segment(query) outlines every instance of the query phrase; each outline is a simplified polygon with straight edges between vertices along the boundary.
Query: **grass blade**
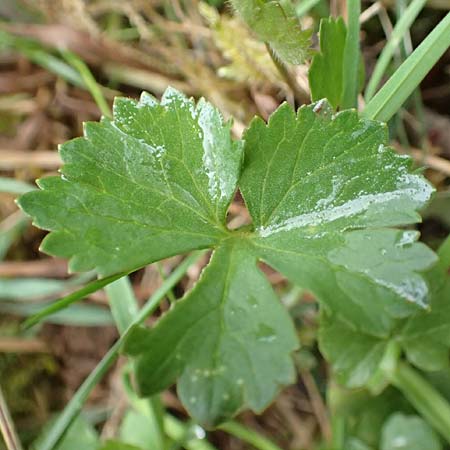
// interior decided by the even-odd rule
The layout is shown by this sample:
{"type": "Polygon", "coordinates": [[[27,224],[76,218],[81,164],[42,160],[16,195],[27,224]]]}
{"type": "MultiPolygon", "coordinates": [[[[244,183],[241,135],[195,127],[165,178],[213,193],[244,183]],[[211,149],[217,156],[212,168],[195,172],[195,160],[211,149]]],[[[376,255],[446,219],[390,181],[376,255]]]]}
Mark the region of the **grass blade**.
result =
{"type": "Polygon", "coordinates": [[[344,52],[343,79],[344,81],[341,105],[343,109],[354,108],[357,106],[358,89],[359,81],[360,45],[360,23],[359,18],[361,11],[361,4],[360,0],[347,0],[348,23],[347,28],[347,34],[344,52]]]}
{"type": "Polygon", "coordinates": [[[373,73],[366,89],[365,98],[366,102],[369,102],[374,95],[376,90],[380,83],[396,50],[399,46],[405,34],[409,29],[425,5],[427,0],[413,0],[397,23],[388,42],[381,53],[378,59],[373,73]]]}
{"type": "Polygon", "coordinates": [[[12,47],[34,63],[44,68],[78,87],[85,87],[82,79],[75,69],[66,63],[53,55],[42,47],[39,43],[33,40],[17,36],[0,29],[0,42],[7,47],[12,47]]]}
{"type": "MultiPolygon", "coordinates": [[[[84,304],[69,305],[69,307],[43,319],[42,322],[50,323],[60,325],[75,326],[92,327],[111,326],[115,323],[109,310],[100,306],[84,304]]],[[[34,304],[6,301],[8,302],[0,302],[0,313],[9,314],[24,317],[35,315],[42,307],[34,304]]]]}
{"type": "Polygon", "coordinates": [[[119,333],[122,334],[130,324],[138,312],[138,306],[129,278],[126,276],[104,287],[109,300],[110,309],[115,321],[119,333]]]}
{"type": "Polygon", "coordinates": [[[35,189],[34,186],[26,182],[7,177],[0,177],[0,192],[20,195],[28,192],[35,189]]]}
{"type": "Polygon", "coordinates": [[[193,253],[186,258],[163,283],[151,297],[140,311],[131,324],[112,347],[82,384],[61,413],[44,439],[35,450],[53,450],[75,418],[77,417],[90,393],[95,386],[102,378],[118,357],[120,348],[132,329],[136,326],[143,323],[147,317],[151,315],[170,289],[172,289],[188,270],[190,266],[197,262],[203,256],[204,251],[193,253]]]}
{"type": "Polygon", "coordinates": [[[322,0],[303,0],[301,3],[296,6],[296,14],[299,18],[305,15],[306,14],[322,0]]]}
{"type": "Polygon", "coordinates": [[[102,279],[96,280],[88,284],[81,289],[66,296],[54,302],[23,322],[22,327],[23,329],[27,329],[35,325],[48,316],[67,307],[75,302],[83,299],[88,295],[125,276],[128,273],[120,273],[102,279]]]}
{"type": "Polygon", "coordinates": [[[278,446],[260,434],[246,427],[235,421],[231,421],[223,424],[218,428],[234,436],[251,445],[257,449],[262,450],[281,450],[278,446]]]}
{"type": "Polygon", "coordinates": [[[372,99],[366,106],[363,115],[368,118],[387,122],[399,109],[444,53],[450,45],[450,13],[448,13],[421,44],[406,60],[376,95],[372,99]]]}
{"type": "Polygon", "coordinates": [[[85,62],[81,59],[75,54],[67,50],[61,51],[61,53],[64,58],[79,74],[83,80],[84,84],[91,94],[100,110],[103,115],[107,117],[112,117],[111,111],[109,106],[99,86],[91,72],[85,62]]]}

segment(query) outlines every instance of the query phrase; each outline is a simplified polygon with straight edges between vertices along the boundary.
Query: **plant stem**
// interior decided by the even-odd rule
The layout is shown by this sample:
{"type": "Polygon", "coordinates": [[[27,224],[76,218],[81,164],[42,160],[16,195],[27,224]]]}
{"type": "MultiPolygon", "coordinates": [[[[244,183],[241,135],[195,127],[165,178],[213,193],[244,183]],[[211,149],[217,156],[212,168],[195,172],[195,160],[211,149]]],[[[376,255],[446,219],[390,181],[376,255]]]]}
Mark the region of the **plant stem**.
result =
{"type": "Polygon", "coordinates": [[[306,92],[301,89],[297,82],[288,68],[277,56],[273,51],[270,45],[266,43],[266,47],[269,54],[278,71],[283,79],[285,81],[292,91],[296,100],[302,104],[309,102],[309,97],[306,92]]]}
{"type": "Polygon", "coordinates": [[[394,371],[390,375],[390,379],[393,385],[398,388],[415,408],[445,439],[450,444],[450,405],[434,387],[430,383],[408,364],[404,363],[399,363],[394,371]]]}
{"type": "MultiPolygon", "coordinates": [[[[161,262],[159,260],[156,264],[157,269],[161,278],[164,281],[166,279],[166,275],[165,275],[163,266],[161,262]]],[[[176,300],[176,298],[172,290],[170,290],[167,294],[167,296],[169,300],[170,303],[174,303],[176,300]]]]}
{"type": "Polygon", "coordinates": [[[71,305],[71,304],[84,298],[88,295],[125,276],[128,273],[120,273],[105,278],[93,281],[89,283],[81,289],[78,290],[58,300],[43,308],[37,313],[30,317],[21,324],[21,328],[25,330],[37,324],[44,318],[71,305]]]}
{"type": "Polygon", "coordinates": [[[78,415],[92,390],[102,378],[118,357],[120,349],[134,327],[143,323],[153,312],[167,293],[184,275],[190,266],[199,260],[203,256],[204,251],[192,253],[183,261],[156,291],[139,312],[130,325],[89,375],[71,399],[48,432],[37,450],[53,450],[69,427],[78,415]]]}
{"type": "Polygon", "coordinates": [[[353,108],[357,107],[359,78],[360,48],[360,23],[359,19],[361,11],[361,4],[360,0],[347,0],[348,29],[346,39],[344,51],[343,70],[343,78],[344,84],[341,105],[343,109],[353,108]]]}
{"type": "Polygon", "coordinates": [[[188,426],[170,414],[165,414],[163,422],[164,430],[168,437],[173,441],[178,442],[182,442],[183,447],[187,450],[216,450],[216,448],[205,439],[197,438],[193,438],[186,440],[186,436],[189,432],[188,426]]]}
{"type": "Polygon", "coordinates": [[[332,434],[332,448],[336,450],[343,450],[345,443],[345,432],[346,424],[344,416],[338,416],[333,414],[331,418],[332,434]]]}
{"type": "Polygon", "coordinates": [[[239,423],[234,421],[230,421],[219,426],[219,430],[220,429],[248,443],[254,447],[260,450],[282,450],[271,441],[266,438],[255,431],[243,426],[239,423]]]}
{"type": "Polygon", "coordinates": [[[22,447],[9,412],[1,387],[0,388],[0,430],[8,450],[22,450],[22,447]]]}

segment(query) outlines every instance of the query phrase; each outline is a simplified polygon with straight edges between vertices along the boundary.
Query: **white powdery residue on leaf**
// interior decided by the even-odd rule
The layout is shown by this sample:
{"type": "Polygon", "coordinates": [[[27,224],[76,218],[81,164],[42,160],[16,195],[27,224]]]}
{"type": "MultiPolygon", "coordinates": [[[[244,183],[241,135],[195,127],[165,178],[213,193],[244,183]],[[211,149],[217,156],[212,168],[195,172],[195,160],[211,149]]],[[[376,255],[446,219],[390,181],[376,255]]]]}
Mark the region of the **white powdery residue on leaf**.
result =
{"type": "Polygon", "coordinates": [[[406,174],[400,178],[395,191],[363,195],[338,206],[323,210],[315,211],[292,217],[279,223],[258,229],[260,236],[265,237],[272,235],[279,232],[286,231],[307,226],[319,226],[343,218],[355,216],[367,210],[373,205],[387,203],[394,200],[402,198],[415,201],[418,207],[424,204],[431,196],[433,189],[422,177],[416,175],[406,174]]]}
{"type": "Polygon", "coordinates": [[[423,308],[427,308],[428,287],[424,280],[420,277],[411,276],[406,278],[400,283],[398,284],[385,279],[375,277],[371,277],[376,283],[394,292],[402,298],[409,302],[419,305],[423,308]]]}
{"type": "Polygon", "coordinates": [[[158,105],[157,101],[153,96],[146,92],[143,92],[140,97],[140,99],[137,105],[138,109],[139,109],[147,107],[153,107],[158,105]]]}
{"type": "Polygon", "coordinates": [[[396,247],[403,247],[412,244],[417,241],[419,234],[417,231],[408,230],[408,231],[403,232],[402,236],[398,242],[396,243],[396,247]]]}
{"type": "Polygon", "coordinates": [[[143,146],[150,154],[154,156],[159,160],[160,160],[166,151],[166,148],[162,145],[155,145],[149,144],[143,139],[137,139],[141,146],[143,146]]]}
{"type": "Polygon", "coordinates": [[[162,97],[160,102],[161,106],[169,106],[173,105],[177,103],[180,107],[188,109],[192,117],[195,118],[196,113],[195,109],[194,100],[190,99],[180,92],[174,88],[168,87],[164,93],[162,97]]]}
{"type": "Polygon", "coordinates": [[[227,129],[222,127],[222,118],[212,105],[203,101],[200,101],[197,108],[198,118],[198,123],[201,129],[201,136],[203,140],[203,162],[208,180],[208,191],[213,201],[221,200],[230,196],[234,189],[234,180],[231,186],[227,176],[227,170],[225,149],[227,144],[227,138],[222,133],[227,129]]]}
{"type": "Polygon", "coordinates": [[[351,139],[356,139],[365,134],[374,124],[374,123],[368,120],[364,120],[366,121],[363,121],[363,126],[354,131],[351,135],[351,139]]]}
{"type": "Polygon", "coordinates": [[[344,181],[342,177],[336,175],[332,177],[332,190],[330,194],[325,198],[321,199],[317,201],[316,205],[318,209],[322,210],[332,204],[337,197],[338,194],[344,183],[344,181]]]}

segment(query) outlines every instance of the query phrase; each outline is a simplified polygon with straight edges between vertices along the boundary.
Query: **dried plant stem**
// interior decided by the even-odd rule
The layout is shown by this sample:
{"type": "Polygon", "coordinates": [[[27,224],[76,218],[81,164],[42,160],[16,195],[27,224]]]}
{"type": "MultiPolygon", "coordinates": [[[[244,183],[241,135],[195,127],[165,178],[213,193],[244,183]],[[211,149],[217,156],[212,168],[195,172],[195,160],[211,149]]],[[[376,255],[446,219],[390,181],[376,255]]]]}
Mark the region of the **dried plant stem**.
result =
{"type": "Polygon", "coordinates": [[[7,448],[9,450],[22,450],[22,446],[17,435],[15,428],[13,423],[5,400],[3,394],[1,387],[0,388],[0,429],[7,448]]]}
{"type": "Polygon", "coordinates": [[[309,102],[309,97],[307,93],[301,89],[297,82],[290,71],[286,66],[277,56],[272,49],[268,43],[266,43],[266,47],[270,56],[276,67],[283,79],[291,89],[293,93],[295,98],[299,103],[304,104],[309,102]]]}

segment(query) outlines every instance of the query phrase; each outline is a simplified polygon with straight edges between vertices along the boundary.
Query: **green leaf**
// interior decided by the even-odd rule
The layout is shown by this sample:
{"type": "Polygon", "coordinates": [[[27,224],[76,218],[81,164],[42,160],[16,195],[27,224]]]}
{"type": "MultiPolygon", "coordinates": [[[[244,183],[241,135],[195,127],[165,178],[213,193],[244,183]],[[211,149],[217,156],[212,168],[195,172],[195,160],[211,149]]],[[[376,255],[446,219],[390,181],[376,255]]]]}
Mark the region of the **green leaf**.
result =
{"type": "Polygon", "coordinates": [[[236,10],[260,39],[268,43],[274,52],[282,61],[293,64],[301,64],[310,54],[309,48],[311,44],[311,30],[302,30],[301,28],[293,6],[290,1],[244,0],[231,0],[231,3],[236,10]]]}
{"type": "MultiPolygon", "coordinates": [[[[450,307],[448,299],[450,298],[450,276],[442,283],[441,275],[430,274],[432,293],[429,308],[419,312],[406,319],[399,321],[394,335],[383,339],[370,334],[370,330],[356,329],[348,324],[334,317],[325,316],[321,322],[319,336],[320,346],[324,355],[331,363],[339,381],[344,385],[350,387],[359,387],[367,385],[371,377],[379,365],[390,339],[395,339],[405,352],[409,361],[424,370],[433,371],[449,368],[450,340],[450,307]]],[[[433,272],[440,271],[438,266],[433,272]]]]}
{"type": "Polygon", "coordinates": [[[52,255],[69,258],[71,271],[83,271],[95,268],[103,275],[134,269],[163,258],[195,249],[215,245],[226,232],[224,226],[226,211],[235,191],[241,158],[241,144],[231,142],[230,124],[224,125],[219,112],[203,100],[196,104],[170,87],[159,104],[145,92],[139,102],[121,97],[115,101],[113,122],[105,118],[99,123],[86,123],[84,137],[73,140],[61,146],[60,153],[65,164],[61,171],[63,176],[46,178],[38,181],[42,191],[31,192],[21,197],[19,203],[22,209],[33,217],[37,226],[52,231],[43,241],[42,250],[52,255]]]}
{"type": "Polygon", "coordinates": [[[319,340],[321,352],[327,360],[333,362],[333,371],[337,379],[341,384],[351,388],[356,388],[366,385],[378,368],[386,349],[387,342],[370,335],[361,333],[340,320],[329,316],[324,315],[321,319],[320,326],[319,340]]]}
{"type": "Polygon", "coordinates": [[[100,450],[143,450],[139,447],[138,447],[124,443],[120,441],[115,440],[112,440],[108,441],[102,446],[100,450]]]}
{"type": "Polygon", "coordinates": [[[381,443],[381,450],[442,450],[442,443],[432,428],[420,416],[407,416],[401,413],[397,413],[390,416],[383,428],[381,443]]]}
{"type": "Polygon", "coordinates": [[[435,255],[425,246],[414,242],[418,237],[416,233],[383,228],[419,221],[416,211],[429,199],[432,189],[422,176],[410,172],[411,161],[387,147],[387,134],[385,126],[377,122],[359,119],[355,111],[346,111],[333,115],[325,100],[316,104],[301,108],[296,116],[288,105],[281,106],[271,117],[267,126],[261,119],[255,119],[245,135],[245,161],[240,187],[256,228],[254,243],[265,261],[299,285],[314,292],[325,307],[356,327],[376,335],[385,336],[393,326],[392,319],[410,314],[415,307],[425,307],[428,290],[426,284],[418,274],[435,263],[435,255]]]}
{"type": "Polygon", "coordinates": [[[343,65],[343,83],[342,108],[357,108],[358,98],[359,74],[361,62],[360,41],[360,26],[361,0],[347,0],[347,14],[348,28],[344,52],[343,65]]]}
{"type": "Polygon", "coordinates": [[[425,370],[438,370],[449,367],[450,333],[450,277],[447,277],[447,282],[436,291],[433,295],[430,306],[430,310],[419,313],[409,319],[402,331],[400,336],[400,340],[406,352],[408,359],[417,366],[425,370]]]}
{"type": "Polygon", "coordinates": [[[347,33],[346,26],[342,17],[336,18],[331,17],[320,21],[320,52],[314,55],[309,72],[309,81],[312,100],[317,101],[326,97],[332,106],[337,109],[341,101],[343,90],[343,62],[345,45],[347,33]]]}
{"type": "MultiPolygon", "coordinates": [[[[293,380],[294,373],[291,353],[298,346],[293,324],[257,265],[262,259],[317,296],[326,314],[335,317],[354,332],[361,330],[376,338],[387,339],[401,320],[426,307],[428,286],[419,274],[434,263],[435,255],[417,240],[416,232],[397,230],[393,227],[419,221],[417,211],[429,198],[433,190],[421,175],[410,171],[411,161],[388,148],[386,127],[380,123],[359,119],[355,111],[346,111],[333,115],[326,101],[301,108],[297,115],[285,104],[272,115],[268,125],[256,118],[245,135],[245,164],[240,178],[243,143],[232,143],[229,124],[224,125],[219,112],[203,100],[197,104],[170,88],[159,103],[145,93],[138,103],[130,99],[116,99],[114,119],[86,125],[85,137],[62,145],[63,176],[40,180],[41,190],[25,194],[19,203],[38,225],[51,231],[42,246],[48,253],[71,258],[71,270],[97,269],[104,277],[98,284],[161,258],[202,247],[214,248],[214,254],[197,285],[150,329],[126,328],[125,350],[137,359],[137,380],[143,394],[152,395],[177,381],[180,399],[195,419],[211,427],[247,407],[259,412],[268,405],[281,387],[293,380]],[[226,211],[239,183],[254,225],[233,231],[226,229],[226,211]]],[[[116,357],[117,343],[85,384],[80,399],[116,357]]],[[[78,400],[69,406],[46,448],[58,439],[67,419],[74,416],[81,404],[78,400]]],[[[162,297],[157,295],[137,320],[139,324],[154,311],[162,297]]],[[[56,309],[80,298],[79,292],[54,305],[56,309]]]]}
{"type": "Polygon", "coordinates": [[[150,450],[162,448],[162,444],[159,438],[154,431],[153,424],[150,418],[139,412],[130,409],[125,413],[120,429],[120,437],[122,441],[135,446],[143,450],[150,450]]]}
{"type": "Polygon", "coordinates": [[[168,387],[178,378],[178,393],[183,403],[194,418],[206,426],[216,425],[246,407],[259,412],[266,408],[281,386],[294,381],[294,369],[290,354],[298,346],[292,323],[287,313],[274,294],[270,285],[256,265],[256,257],[245,239],[236,238],[225,242],[216,252],[195,288],[160,320],[152,330],[138,328],[128,340],[125,349],[129,354],[137,356],[137,378],[142,394],[150,395],[168,387]]]}
{"type": "MultiPolygon", "coordinates": [[[[67,432],[58,445],[54,447],[57,450],[78,450],[82,448],[84,450],[97,450],[99,446],[99,438],[97,433],[92,425],[87,420],[80,416],[72,423],[67,432]]],[[[46,425],[42,434],[34,443],[32,448],[36,450],[41,450],[41,442],[45,441],[45,437],[51,425],[51,422],[46,425]]]]}

